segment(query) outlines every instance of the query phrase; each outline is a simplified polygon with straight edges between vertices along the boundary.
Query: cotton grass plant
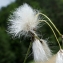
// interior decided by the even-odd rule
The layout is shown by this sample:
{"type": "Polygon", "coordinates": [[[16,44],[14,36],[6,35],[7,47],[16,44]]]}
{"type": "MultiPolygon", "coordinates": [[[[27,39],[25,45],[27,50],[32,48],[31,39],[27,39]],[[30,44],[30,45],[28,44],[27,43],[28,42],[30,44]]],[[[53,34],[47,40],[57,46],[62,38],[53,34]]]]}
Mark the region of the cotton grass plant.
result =
{"type": "Polygon", "coordinates": [[[55,57],[56,59],[55,63],[63,63],[63,51],[59,42],[59,41],[51,25],[53,26],[60,36],[62,36],[62,35],[53,23],[45,14],[41,13],[37,10],[34,9],[27,4],[26,3],[24,4],[18,8],[13,12],[13,15],[10,15],[9,19],[7,20],[9,20],[8,27],[8,33],[12,35],[13,37],[17,37],[16,36],[20,38],[20,36],[22,36],[23,35],[28,37],[28,33],[32,34],[32,38],[33,38],[31,43],[30,41],[30,45],[27,52],[26,56],[24,60],[24,63],[26,63],[26,60],[29,53],[29,51],[32,45],[33,57],[34,55],[34,61],[37,63],[37,62],[40,63],[38,62],[42,63],[46,63],[50,61],[52,59],[49,59],[53,57],[51,51],[48,46],[47,41],[43,40],[45,39],[40,39],[37,34],[35,29],[38,29],[39,26],[37,25],[41,23],[41,22],[45,22],[51,29],[52,30],[55,37],[59,45],[60,49],[60,50],[55,57]],[[48,20],[51,24],[50,26],[50,24],[45,20],[40,19],[40,15],[41,15],[47,18],[48,20]]]}
{"type": "MultiPolygon", "coordinates": [[[[20,35],[25,35],[26,37],[26,35],[29,31],[34,32],[34,28],[37,28],[37,26],[39,23],[38,19],[39,20],[37,15],[36,17],[37,12],[28,5],[27,4],[23,4],[23,5],[16,9],[13,13],[13,15],[10,15],[9,19],[10,18],[9,20],[10,26],[8,26],[9,33],[13,35],[15,37],[16,36],[20,37],[20,35]]],[[[8,23],[8,25],[9,25],[9,24],[8,23]]]]}

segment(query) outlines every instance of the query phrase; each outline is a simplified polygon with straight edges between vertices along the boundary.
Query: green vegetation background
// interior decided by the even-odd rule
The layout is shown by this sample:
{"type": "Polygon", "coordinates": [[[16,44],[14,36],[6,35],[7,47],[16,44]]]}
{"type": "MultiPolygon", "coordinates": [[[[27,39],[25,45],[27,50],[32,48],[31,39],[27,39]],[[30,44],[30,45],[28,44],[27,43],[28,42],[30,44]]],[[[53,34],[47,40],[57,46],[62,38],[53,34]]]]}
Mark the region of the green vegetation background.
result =
{"type": "MultiPolygon", "coordinates": [[[[28,3],[30,5],[34,8],[39,10],[45,14],[50,18],[60,31],[63,35],[63,0],[17,0],[13,3],[12,3],[6,7],[2,7],[0,10],[0,63],[23,63],[27,50],[27,49],[29,45],[30,41],[27,37],[25,40],[22,36],[19,40],[19,38],[15,38],[15,39],[10,35],[6,32],[7,28],[7,26],[8,18],[12,11],[14,11],[14,9],[18,7],[24,3],[28,3]]],[[[38,30],[41,30],[36,32],[39,33],[39,37],[43,37],[41,38],[48,40],[49,47],[50,47],[53,53],[56,53],[59,49],[59,47],[56,40],[55,39],[55,38],[52,32],[48,26],[46,24],[42,23],[41,25],[43,26],[39,28],[41,29],[38,30]]],[[[31,61],[32,59],[33,61],[33,54],[30,53],[32,53],[31,48],[29,55],[30,55],[27,60],[27,63],[31,61]]],[[[56,31],[55,31],[57,35],[61,45],[62,45],[61,39],[58,35],[56,31]]]]}

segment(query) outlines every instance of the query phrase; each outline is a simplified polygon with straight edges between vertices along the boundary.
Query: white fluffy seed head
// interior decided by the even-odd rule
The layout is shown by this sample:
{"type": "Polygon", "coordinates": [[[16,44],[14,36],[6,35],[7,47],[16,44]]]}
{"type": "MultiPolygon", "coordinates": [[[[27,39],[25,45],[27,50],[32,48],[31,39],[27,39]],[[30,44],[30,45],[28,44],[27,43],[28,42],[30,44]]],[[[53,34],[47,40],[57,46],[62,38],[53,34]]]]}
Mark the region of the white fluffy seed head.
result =
{"type": "Polygon", "coordinates": [[[63,50],[61,50],[57,53],[56,62],[57,63],[63,63],[63,50]]]}
{"type": "Polygon", "coordinates": [[[18,8],[13,12],[13,15],[10,15],[9,19],[9,23],[7,23],[11,25],[8,26],[8,29],[9,33],[13,35],[14,36],[20,36],[21,34],[24,35],[29,31],[32,31],[33,33],[33,29],[37,28],[38,23],[39,25],[38,17],[36,15],[38,12],[30,7],[29,5],[25,3],[26,4],[24,4],[18,8]],[[22,31],[23,31],[23,32],[22,33],[22,31]]]}
{"type": "MultiPolygon", "coordinates": [[[[32,46],[34,58],[35,62],[41,62],[42,61],[43,62],[47,60],[48,60],[47,54],[46,53],[43,47],[43,46],[38,39],[34,39],[36,40],[34,41],[32,46]]],[[[48,52],[48,54],[49,54],[49,53],[48,52]]]]}

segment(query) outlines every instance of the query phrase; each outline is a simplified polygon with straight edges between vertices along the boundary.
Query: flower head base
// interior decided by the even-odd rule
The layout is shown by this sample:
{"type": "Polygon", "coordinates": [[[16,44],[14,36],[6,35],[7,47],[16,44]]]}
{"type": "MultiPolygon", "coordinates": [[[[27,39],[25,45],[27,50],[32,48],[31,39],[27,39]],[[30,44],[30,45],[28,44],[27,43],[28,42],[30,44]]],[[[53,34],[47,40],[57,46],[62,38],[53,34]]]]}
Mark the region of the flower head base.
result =
{"type": "Polygon", "coordinates": [[[9,20],[10,21],[9,24],[12,24],[8,26],[9,33],[13,35],[14,36],[20,36],[21,34],[24,35],[29,31],[33,32],[34,30],[32,29],[37,28],[38,23],[39,25],[38,18],[36,15],[38,12],[37,12],[28,5],[26,3],[24,4],[18,8],[17,7],[16,11],[13,12],[13,15],[10,15],[9,20]]]}

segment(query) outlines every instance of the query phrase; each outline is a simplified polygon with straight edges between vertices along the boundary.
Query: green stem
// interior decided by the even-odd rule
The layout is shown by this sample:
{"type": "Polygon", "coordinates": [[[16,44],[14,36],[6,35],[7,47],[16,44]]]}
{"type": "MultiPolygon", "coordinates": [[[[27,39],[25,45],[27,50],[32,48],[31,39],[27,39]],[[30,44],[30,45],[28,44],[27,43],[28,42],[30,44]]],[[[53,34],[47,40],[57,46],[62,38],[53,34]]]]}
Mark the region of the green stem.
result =
{"type": "Polygon", "coordinates": [[[39,20],[39,21],[44,22],[50,27],[57,41],[59,45],[60,49],[62,49],[59,41],[53,29],[49,23],[47,21],[43,20],[39,20]]]}
{"type": "Polygon", "coordinates": [[[27,57],[29,53],[30,49],[32,45],[32,42],[30,42],[30,44],[26,54],[25,58],[23,63],[26,63],[27,57]]]}
{"type": "Polygon", "coordinates": [[[62,35],[54,24],[50,19],[49,17],[42,13],[39,13],[35,16],[42,15],[48,19],[48,20],[53,26],[60,36],[62,37],[62,35]]]}

